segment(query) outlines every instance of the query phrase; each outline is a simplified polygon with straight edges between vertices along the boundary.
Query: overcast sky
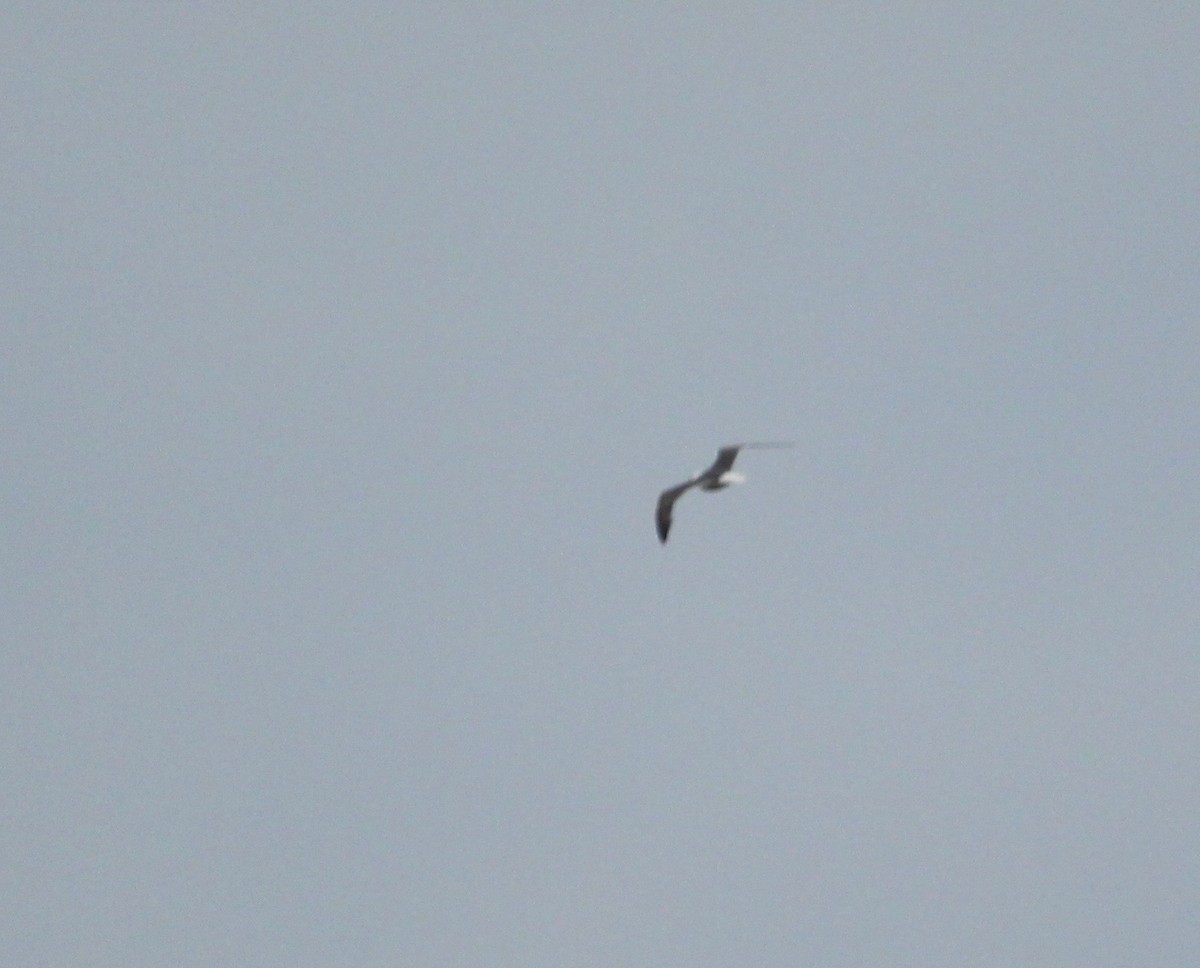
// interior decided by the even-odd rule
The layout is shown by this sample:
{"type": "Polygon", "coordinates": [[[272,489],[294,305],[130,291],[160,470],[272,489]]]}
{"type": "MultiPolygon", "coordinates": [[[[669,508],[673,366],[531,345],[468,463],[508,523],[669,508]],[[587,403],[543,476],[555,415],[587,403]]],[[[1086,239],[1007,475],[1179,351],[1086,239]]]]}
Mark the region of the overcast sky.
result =
{"type": "Polygon", "coordinates": [[[1200,947],[1200,318],[1200,13],[1190,4],[930,2],[877,4],[11,3],[0,17],[3,324],[0,632],[0,960],[12,965],[147,968],[169,966],[657,966],[1111,968],[1193,965],[1200,947]],[[722,443],[795,438],[797,449],[742,454],[743,487],[683,497],[665,548],[652,528],[657,492],[709,463],[722,443]]]}

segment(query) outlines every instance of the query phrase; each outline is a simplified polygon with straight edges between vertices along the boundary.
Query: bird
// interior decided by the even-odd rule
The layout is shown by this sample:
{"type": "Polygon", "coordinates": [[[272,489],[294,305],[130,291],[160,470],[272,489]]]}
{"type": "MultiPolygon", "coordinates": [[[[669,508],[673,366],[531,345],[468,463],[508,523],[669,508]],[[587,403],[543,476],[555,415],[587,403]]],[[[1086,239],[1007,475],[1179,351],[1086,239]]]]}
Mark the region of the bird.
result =
{"type": "Polygon", "coordinates": [[[665,544],[672,524],[672,513],[675,502],[691,488],[697,487],[704,491],[719,491],[732,484],[745,482],[744,476],[731,470],[740,449],[770,449],[794,447],[795,441],[781,442],[753,442],[730,445],[721,447],[713,464],[705,470],[698,472],[686,481],[663,491],[658,500],[655,518],[657,532],[661,543],[665,544]]]}

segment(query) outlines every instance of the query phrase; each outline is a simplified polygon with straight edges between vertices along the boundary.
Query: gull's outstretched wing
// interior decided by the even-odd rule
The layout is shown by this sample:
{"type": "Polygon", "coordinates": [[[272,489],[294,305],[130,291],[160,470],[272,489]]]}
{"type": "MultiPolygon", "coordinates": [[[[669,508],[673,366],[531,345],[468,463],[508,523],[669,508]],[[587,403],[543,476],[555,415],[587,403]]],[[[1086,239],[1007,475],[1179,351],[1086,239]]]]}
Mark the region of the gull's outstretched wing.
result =
{"type": "Polygon", "coordinates": [[[738,454],[743,449],[767,449],[788,448],[796,446],[794,441],[782,441],[778,442],[748,442],[720,447],[716,460],[704,473],[704,476],[718,477],[731,469],[738,454]]]}
{"type": "Polygon", "coordinates": [[[665,543],[672,523],[672,512],[675,501],[696,483],[696,478],[668,489],[662,492],[659,498],[656,510],[656,527],[660,542],[665,543]]]}
{"type": "Polygon", "coordinates": [[[704,472],[706,476],[710,475],[717,477],[731,469],[739,451],[745,445],[740,444],[721,447],[716,459],[712,465],[704,472]]]}

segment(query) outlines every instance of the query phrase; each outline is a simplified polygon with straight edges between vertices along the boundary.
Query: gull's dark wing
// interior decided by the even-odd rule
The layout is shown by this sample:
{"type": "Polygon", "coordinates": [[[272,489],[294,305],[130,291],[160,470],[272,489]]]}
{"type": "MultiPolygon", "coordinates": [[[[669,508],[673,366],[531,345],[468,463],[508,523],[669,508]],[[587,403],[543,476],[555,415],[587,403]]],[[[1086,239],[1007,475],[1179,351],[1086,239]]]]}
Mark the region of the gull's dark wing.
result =
{"type": "Polygon", "coordinates": [[[743,445],[739,444],[720,448],[716,459],[709,469],[705,472],[705,476],[710,475],[717,476],[731,469],[739,451],[743,445]]]}
{"type": "Polygon", "coordinates": [[[672,510],[677,499],[695,484],[695,480],[690,480],[684,483],[661,492],[656,509],[656,528],[661,543],[666,543],[672,520],[672,510]]]}

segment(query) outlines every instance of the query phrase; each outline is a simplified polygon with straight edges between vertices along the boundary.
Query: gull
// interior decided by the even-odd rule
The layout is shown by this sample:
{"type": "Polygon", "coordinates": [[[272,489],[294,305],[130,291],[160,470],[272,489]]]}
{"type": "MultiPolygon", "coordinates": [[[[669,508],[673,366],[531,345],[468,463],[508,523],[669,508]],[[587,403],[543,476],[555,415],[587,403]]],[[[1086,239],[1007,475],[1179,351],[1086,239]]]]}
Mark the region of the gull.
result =
{"type": "Polygon", "coordinates": [[[704,491],[719,491],[732,484],[743,483],[746,477],[731,470],[740,449],[769,449],[793,447],[796,443],[790,442],[755,442],[738,444],[721,447],[716,459],[710,467],[692,476],[689,480],[663,491],[659,498],[656,511],[656,528],[661,543],[665,544],[672,524],[672,512],[675,502],[691,488],[697,487],[704,491]]]}

